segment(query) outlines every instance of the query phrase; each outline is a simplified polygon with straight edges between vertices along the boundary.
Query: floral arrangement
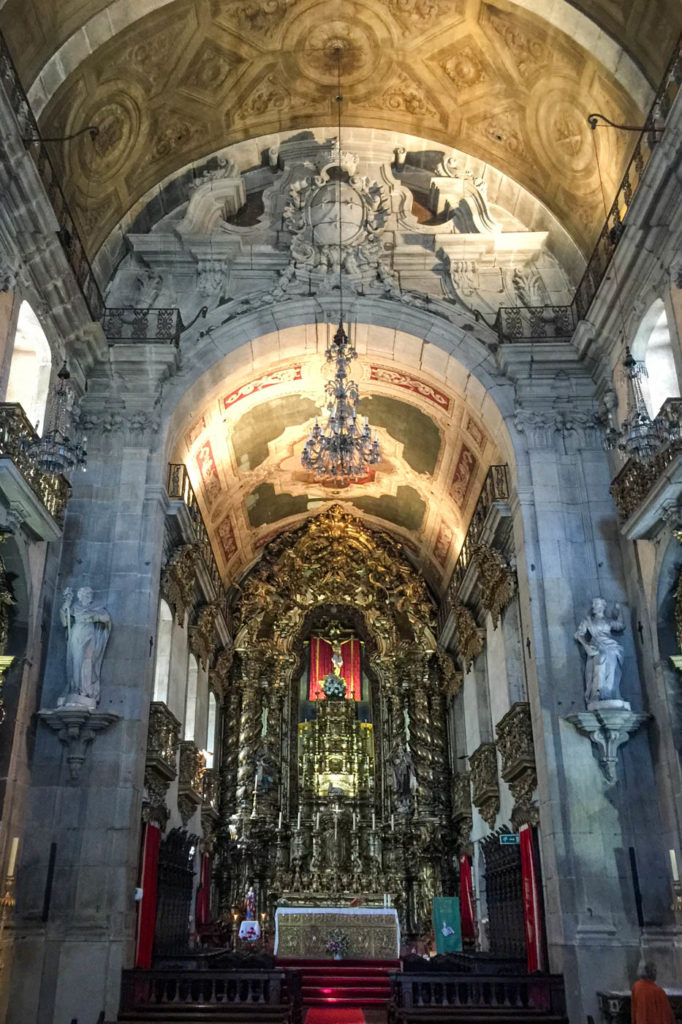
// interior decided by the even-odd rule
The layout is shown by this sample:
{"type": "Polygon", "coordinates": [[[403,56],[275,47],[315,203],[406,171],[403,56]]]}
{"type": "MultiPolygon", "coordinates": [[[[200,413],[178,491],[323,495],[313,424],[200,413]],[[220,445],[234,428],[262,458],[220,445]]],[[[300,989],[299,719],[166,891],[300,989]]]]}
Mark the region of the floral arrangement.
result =
{"type": "Polygon", "coordinates": [[[348,953],[350,946],[350,941],[348,935],[339,928],[337,928],[330,931],[326,947],[326,951],[336,957],[343,957],[348,953]]]}

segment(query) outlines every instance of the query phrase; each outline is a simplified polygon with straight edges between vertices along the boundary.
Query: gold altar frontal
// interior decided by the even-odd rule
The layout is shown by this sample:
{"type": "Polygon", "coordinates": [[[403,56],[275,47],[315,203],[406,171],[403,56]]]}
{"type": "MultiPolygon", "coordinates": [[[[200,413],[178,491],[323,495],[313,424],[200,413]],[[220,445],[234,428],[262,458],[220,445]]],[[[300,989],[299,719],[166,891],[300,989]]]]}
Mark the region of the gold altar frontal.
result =
{"type": "Polygon", "coordinates": [[[326,948],[331,932],[338,929],[347,935],[349,940],[347,959],[371,959],[394,960],[400,956],[400,932],[397,911],[393,908],[383,908],[279,907],[276,912],[275,921],[276,927],[275,952],[278,957],[296,958],[329,959],[330,955],[326,948]]]}

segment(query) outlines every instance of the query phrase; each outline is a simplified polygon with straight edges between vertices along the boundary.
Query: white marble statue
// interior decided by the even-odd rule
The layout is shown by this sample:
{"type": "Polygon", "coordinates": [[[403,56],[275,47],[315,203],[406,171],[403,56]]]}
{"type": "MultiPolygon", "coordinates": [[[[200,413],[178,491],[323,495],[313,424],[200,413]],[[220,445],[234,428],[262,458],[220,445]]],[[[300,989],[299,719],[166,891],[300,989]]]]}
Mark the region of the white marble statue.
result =
{"type": "Polygon", "coordinates": [[[75,704],[95,709],[100,700],[100,673],[104,654],[111,630],[111,618],[105,606],[93,604],[93,591],[87,586],[78,589],[75,603],[71,588],[64,589],[64,599],[60,612],[61,621],[66,630],[67,650],[66,654],[67,686],[64,695],[58,700],[58,706],[75,704]]]}
{"type": "Polygon", "coordinates": [[[592,602],[590,614],[581,621],[574,636],[584,649],[587,656],[585,671],[585,700],[588,711],[607,702],[612,706],[630,707],[621,697],[620,688],[622,673],[623,645],[612,635],[623,631],[625,627],[619,603],[614,605],[612,618],[606,616],[606,601],[600,597],[595,597],[592,602]]]}

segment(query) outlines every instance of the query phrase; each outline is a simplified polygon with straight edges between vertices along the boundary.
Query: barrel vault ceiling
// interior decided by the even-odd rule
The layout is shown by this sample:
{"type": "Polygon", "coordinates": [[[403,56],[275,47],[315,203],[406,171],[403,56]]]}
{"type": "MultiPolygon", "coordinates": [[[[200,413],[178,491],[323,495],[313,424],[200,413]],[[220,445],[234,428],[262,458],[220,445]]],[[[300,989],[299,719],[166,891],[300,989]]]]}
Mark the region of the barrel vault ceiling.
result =
{"type": "MultiPolygon", "coordinates": [[[[0,24],[46,136],[69,134],[94,123],[99,137],[50,144],[72,211],[92,257],[130,211],[171,178],[240,140],[335,125],[340,67],[344,125],[369,132],[380,129],[429,140],[471,156],[510,177],[548,208],[587,256],[627,161],[635,137],[611,130],[590,131],[585,118],[595,109],[616,122],[638,123],[644,115],[682,25],[682,5],[676,0],[555,0],[151,0],[0,0],[0,24]]],[[[300,453],[312,421],[319,411],[328,370],[324,363],[327,325],[312,325],[254,341],[247,356],[232,359],[220,382],[196,404],[177,435],[172,458],[187,464],[225,579],[236,579],[253,563],[269,538],[338,500],[371,524],[391,531],[438,593],[446,587],[488,466],[502,460],[485,394],[452,358],[414,338],[375,328],[358,328],[358,377],[365,412],[379,436],[384,459],[368,477],[338,492],[301,470],[300,453]]]]}
{"type": "Polygon", "coordinates": [[[657,82],[682,21],[677,0],[635,0],[627,5],[609,0],[519,4],[505,0],[138,0],[7,0],[0,11],[0,23],[27,87],[40,110],[42,131],[51,135],[72,132],[92,122],[101,128],[94,146],[87,136],[54,148],[65,172],[66,189],[92,254],[134,202],[168,175],[235,141],[282,130],[334,124],[338,56],[340,50],[345,123],[401,131],[450,145],[499,167],[548,205],[586,252],[604,218],[601,179],[610,195],[620,177],[633,137],[615,132],[598,132],[599,167],[586,115],[596,108],[614,121],[636,122],[642,115],[642,81],[657,82]],[[532,9],[553,11],[551,23],[532,9]]]}

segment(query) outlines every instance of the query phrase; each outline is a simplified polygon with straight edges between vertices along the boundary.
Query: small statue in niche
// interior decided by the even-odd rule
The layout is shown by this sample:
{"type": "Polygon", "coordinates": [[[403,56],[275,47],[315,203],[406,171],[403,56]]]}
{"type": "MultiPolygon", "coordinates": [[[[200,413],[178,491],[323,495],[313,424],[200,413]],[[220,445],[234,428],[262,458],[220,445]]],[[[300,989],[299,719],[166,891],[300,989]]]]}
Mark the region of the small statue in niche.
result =
{"type": "Polygon", "coordinates": [[[411,754],[409,750],[401,746],[400,742],[396,742],[392,754],[392,763],[393,783],[396,799],[396,810],[402,814],[411,814],[413,807],[414,794],[417,788],[417,781],[411,754]]]}
{"type": "Polygon", "coordinates": [[[95,710],[100,698],[100,673],[105,650],[112,627],[111,618],[106,608],[101,605],[93,604],[93,590],[86,586],[78,589],[75,603],[72,589],[68,587],[64,589],[64,599],[60,612],[60,619],[66,630],[67,649],[66,653],[67,685],[65,692],[58,702],[58,706],[76,704],[95,710]]]}
{"type": "Polygon", "coordinates": [[[581,621],[574,636],[584,649],[587,656],[585,668],[585,701],[588,711],[607,702],[616,707],[629,708],[629,704],[621,699],[620,688],[622,674],[623,646],[612,634],[623,632],[625,627],[619,603],[614,605],[612,617],[606,617],[606,601],[600,597],[595,597],[592,602],[590,614],[581,621]]]}
{"type": "Polygon", "coordinates": [[[246,920],[251,921],[255,920],[256,912],[256,899],[253,885],[250,885],[246,895],[245,906],[245,914],[246,920]]]}

